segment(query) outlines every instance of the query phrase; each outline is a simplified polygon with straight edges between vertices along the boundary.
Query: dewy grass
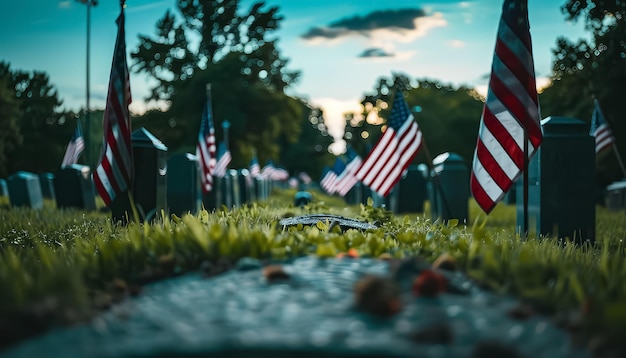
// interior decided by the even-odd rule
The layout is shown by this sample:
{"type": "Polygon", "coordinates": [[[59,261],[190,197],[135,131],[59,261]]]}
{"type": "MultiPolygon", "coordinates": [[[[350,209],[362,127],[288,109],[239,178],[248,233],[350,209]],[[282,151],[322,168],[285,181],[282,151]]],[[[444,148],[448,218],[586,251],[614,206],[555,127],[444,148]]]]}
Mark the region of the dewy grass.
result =
{"type": "Polygon", "coordinates": [[[471,223],[466,225],[453,220],[444,223],[430,220],[426,213],[396,216],[370,205],[346,206],[342,200],[315,192],[315,202],[302,208],[293,206],[294,190],[278,190],[268,200],[231,210],[201,211],[196,215],[170,216],[151,224],[132,223],[125,227],[113,224],[105,214],[53,209],[50,205],[41,210],[0,208],[0,317],[12,317],[44,311],[42,315],[50,324],[87,317],[106,295],[112,295],[119,282],[140,285],[151,280],[200,269],[203,265],[235,261],[240,258],[281,259],[309,255],[329,258],[353,248],[361,256],[377,257],[384,255],[398,258],[420,256],[432,261],[444,253],[450,254],[469,276],[496,291],[514,294],[550,311],[579,309],[592,313],[588,320],[591,327],[607,327],[613,330],[626,327],[626,267],[624,243],[626,229],[624,212],[610,212],[602,208],[597,209],[597,244],[578,246],[570,242],[551,238],[522,238],[516,233],[515,208],[501,204],[486,218],[472,202],[470,206],[471,223]],[[329,213],[376,222],[380,228],[366,231],[348,230],[344,232],[325,223],[314,226],[299,226],[284,228],[278,224],[280,218],[311,213],[329,213]]]}

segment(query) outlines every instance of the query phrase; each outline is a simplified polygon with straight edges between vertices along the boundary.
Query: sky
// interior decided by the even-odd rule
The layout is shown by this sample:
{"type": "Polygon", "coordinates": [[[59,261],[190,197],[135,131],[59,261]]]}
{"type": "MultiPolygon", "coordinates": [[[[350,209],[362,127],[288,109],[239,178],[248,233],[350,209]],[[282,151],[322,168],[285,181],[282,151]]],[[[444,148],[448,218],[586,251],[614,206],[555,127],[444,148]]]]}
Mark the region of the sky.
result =
{"type": "MultiPolygon", "coordinates": [[[[391,1],[371,0],[266,0],[266,6],[278,6],[283,19],[280,30],[271,35],[277,37],[282,56],[289,59],[288,69],[301,71],[301,80],[288,91],[290,95],[302,97],[324,109],[330,133],[340,138],[343,129],[343,112],[360,111],[360,99],[366,93],[372,92],[378,78],[391,76],[392,72],[404,73],[413,78],[429,78],[456,86],[476,87],[480,92],[486,90],[503,0],[431,0],[423,1],[395,0],[391,1]]],[[[56,87],[64,109],[77,110],[86,106],[87,6],[75,0],[22,0],[0,2],[0,61],[9,62],[12,70],[43,71],[49,75],[51,84],[56,87]]],[[[558,37],[565,37],[572,41],[588,37],[581,22],[568,24],[560,9],[565,0],[529,0],[528,5],[537,83],[542,86],[550,75],[553,61],[552,52],[558,37]]],[[[119,0],[99,0],[97,6],[91,8],[90,83],[90,106],[91,110],[104,108],[117,27],[115,21],[119,13],[119,0]]],[[[169,9],[176,13],[176,0],[126,0],[126,40],[128,53],[138,48],[138,34],[154,36],[157,21],[169,9]]],[[[132,113],[142,113],[147,107],[143,99],[148,96],[151,83],[144,75],[131,73],[132,113]]],[[[246,12],[255,1],[243,0],[240,8],[246,12]]]]}

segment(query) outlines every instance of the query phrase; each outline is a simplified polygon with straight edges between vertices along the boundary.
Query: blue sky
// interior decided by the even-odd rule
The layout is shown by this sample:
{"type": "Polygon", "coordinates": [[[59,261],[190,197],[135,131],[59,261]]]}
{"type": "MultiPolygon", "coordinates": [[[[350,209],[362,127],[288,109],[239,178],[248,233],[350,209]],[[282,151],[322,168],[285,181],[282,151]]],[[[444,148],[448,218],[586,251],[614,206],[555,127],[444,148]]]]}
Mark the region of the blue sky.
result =
{"type": "MultiPolygon", "coordinates": [[[[326,109],[331,133],[339,134],[343,125],[342,112],[358,109],[358,102],[363,93],[371,91],[377,78],[389,75],[396,70],[418,78],[426,77],[447,83],[485,88],[490,68],[502,0],[457,1],[451,0],[407,1],[353,0],[266,0],[267,5],[278,5],[284,18],[281,29],[276,33],[283,56],[290,59],[289,69],[302,71],[301,81],[290,90],[290,94],[301,96],[326,109]],[[378,26],[367,26],[367,19],[380,19],[378,26]]],[[[74,0],[24,0],[0,2],[0,60],[8,61],[13,69],[46,71],[68,110],[85,107],[86,57],[86,6],[74,0]]],[[[542,78],[551,74],[552,53],[557,37],[564,36],[573,41],[586,36],[582,23],[566,23],[559,9],[565,0],[528,0],[529,16],[538,84],[545,83],[542,78]]],[[[91,37],[91,108],[103,108],[105,99],[116,32],[115,20],[119,12],[119,0],[100,0],[98,5],[92,8],[91,37]]],[[[137,47],[139,34],[154,35],[156,21],[169,9],[175,10],[175,0],[127,0],[126,40],[129,53],[137,47]]],[[[142,99],[148,95],[149,82],[141,75],[131,75],[131,87],[133,98],[132,111],[140,112],[146,109],[142,99]]],[[[254,1],[244,0],[241,8],[247,10],[254,1]]]]}

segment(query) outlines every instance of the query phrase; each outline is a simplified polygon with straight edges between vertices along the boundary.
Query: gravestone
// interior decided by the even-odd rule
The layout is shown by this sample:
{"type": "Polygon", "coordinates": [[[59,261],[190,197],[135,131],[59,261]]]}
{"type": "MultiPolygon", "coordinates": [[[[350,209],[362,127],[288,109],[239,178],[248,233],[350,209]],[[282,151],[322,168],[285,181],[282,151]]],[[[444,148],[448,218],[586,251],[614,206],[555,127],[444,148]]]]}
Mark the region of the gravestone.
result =
{"type": "MultiPolygon", "coordinates": [[[[594,242],[595,236],[595,139],[589,135],[589,125],[578,119],[563,117],[548,117],[541,121],[544,133],[542,144],[529,164],[528,173],[528,212],[529,234],[533,233],[571,239],[578,243],[588,240],[594,242]]],[[[523,227],[523,189],[524,181],[522,176],[517,183],[517,228],[523,227]]]]}
{"type": "Polygon", "coordinates": [[[43,209],[43,197],[40,184],[39,175],[24,171],[19,171],[10,176],[7,181],[10,202],[12,207],[26,207],[34,209],[43,209]]]}
{"type": "Polygon", "coordinates": [[[309,204],[312,200],[312,195],[310,192],[306,191],[298,191],[294,196],[294,206],[298,207],[302,207],[309,204]]]}
{"type": "MultiPolygon", "coordinates": [[[[200,189],[202,193],[201,195],[202,199],[202,206],[205,210],[212,211],[219,207],[221,204],[221,198],[222,196],[220,190],[221,182],[221,178],[213,176],[212,179],[213,184],[212,185],[212,189],[208,192],[204,192],[204,189],[202,188],[202,184],[200,184],[200,189]]],[[[200,170],[200,176],[202,173],[200,170]]]]}
{"type": "Polygon", "coordinates": [[[266,179],[261,177],[258,177],[254,180],[256,180],[257,195],[258,200],[265,200],[269,197],[271,188],[271,184],[269,179],[266,179]]]}
{"type": "MultiPolygon", "coordinates": [[[[143,127],[132,132],[131,139],[133,153],[134,175],[132,186],[132,196],[141,221],[151,221],[167,208],[167,146],[143,127]]],[[[119,194],[110,207],[113,220],[125,222],[134,216],[128,192],[119,194]]]]}
{"type": "Polygon", "coordinates": [[[178,153],[169,157],[167,161],[167,202],[170,214],[175,214],[179,216],[188,213],[195,214],[200,210],[202,203],[202,192],[200,178],[200,170],[196,155],[189,153],[178,153]]]}
{"type": "Polygon", "coordinates": [[[252,181],[248,170],[244,168],[237,172],[237,181],[239,189],[240,201],[240,206],[251,201],[252,193],[253,189],[252,185],[252,181]]]}
{"type": "Polygon", "coordinates": [[[361,182],[356,182],[353,187],[346,193],[345,198],[346,203],[350,205],[354,205],[359,204],[363,202],[362,195],[363,195],[363,191],[361,182]]]}
{"type": "Polygon", "coordinates": [[[439,155],[433,159],[433,169],[431,173],[431,215],[433,220],[438,218],[443,220],[456,219],[465,223],[468,221],[469,205],[468,201],[470,196],[469,180],[470,180],[469,172],[462,157],[455,153],[447,152],[439,155]]]}
{"type": "Polygon", "coordinates": [[[39,174],[40,184],[43,197],[49,199],[55,200],[55,193],[54,186],[55,176],[53,173],[45,172],[39,174]]]}
{"type": "Polygon", "coordinates": [[[398,195],[397,208],[397,213],[419,213],[423,212],[424,202],[426,199],[426,181],[419,170],[417,165],[410,165],[397,186],[398,195]]]}
{"type": "MultiPolygon", "coordinates": [[[[434,203],[434,192],[432,188],[431,172],[427,164],[423,163],[418,164],[416,169],[420,174],[424,180],[426,193],[425,196],[425,201],[428,201],[430,208],[430,214],[434,211],[433,207],[434,203]]],[[[423,209],[426,210],[426,208],[423,209]]]]}
{"type": "Polygon", "coordinates": [[[363,204],[367,204],[369,198],[372,198],[372,192],[368,185],[363,185],[360,181],[358,184],[360,185],[361,191],[361,203],[363,204]]]}
{"type": "Polygon", "coordinates": [[[611,184],[606,187],[606,205],[609,210],[613,211],[617,211],[621,210],[626,209],[626,180],[621,180],[623,181],[618,181],[611,184]]]}
{"type": "Polygon", "coordinates": [[[222,179],[223,184],[220,191],[221,193],[221,204],[230,209],[239,205],[239,192],[238,177],[237,170],[233,169],[228,169],[222,179]]]}
{"type": "Polygon", "coordinates": [[[54,189],[56,197],[56,201],[58,209],[65,208],[75,208],[89,210],[96,210],[95,197],[95,193],[93,181],[91,177],[91,172],[89,167],[85,165],[73,164],[62,168],[56,172],[54,183],[54,189]]]}

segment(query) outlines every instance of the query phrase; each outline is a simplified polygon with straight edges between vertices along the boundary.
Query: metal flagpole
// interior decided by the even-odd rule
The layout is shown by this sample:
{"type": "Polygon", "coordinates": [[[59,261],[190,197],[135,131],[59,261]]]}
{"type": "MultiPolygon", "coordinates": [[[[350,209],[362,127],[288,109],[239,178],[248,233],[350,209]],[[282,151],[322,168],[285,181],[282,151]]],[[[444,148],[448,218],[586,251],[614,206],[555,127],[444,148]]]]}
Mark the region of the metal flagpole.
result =
{"type": "Polygon", "coordinates": [[[93,0],[86,0],[87,18],[86,27],[87,25],[86,44],[86,98],[85,121],[85,131],[84,135],[85,145],[85,159],[87,165],[91,166],[92,162],[91,161],[92,144],[91,135],[91,124],[90,101],[90,31],[91,6],[97,3],[93,0]]]}
{"type": "Polygon", "coordinates": [[[528,131],[525,126],[523,132],[524,133],[523,140],[524,140],[523,147],[523,156],[524,154],[523,169],[523,225],[522,230],[524,237],[528,237],[529,224],[528,213],[528,188],[529,186],[528,179],[529,181],[528,174],[529,161],[528,156],[528,131]]]}
{"type": "Polygon", "coordinates": [[[615,144],[615,141],[612,146],[618,160],[618,162],[622,171],[622,173],[624,176],[625,179],[626,177],[626,169],[624,166],[623,162],[615,144]]]}

